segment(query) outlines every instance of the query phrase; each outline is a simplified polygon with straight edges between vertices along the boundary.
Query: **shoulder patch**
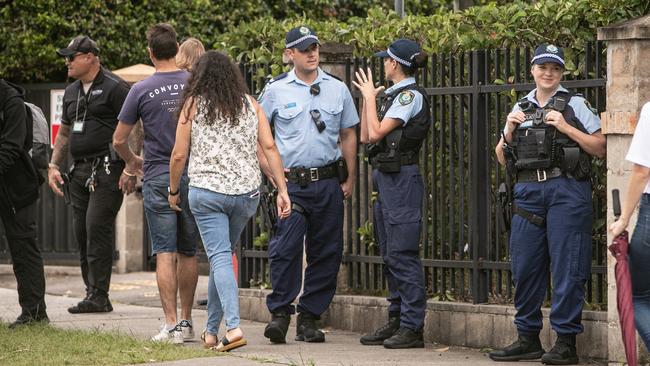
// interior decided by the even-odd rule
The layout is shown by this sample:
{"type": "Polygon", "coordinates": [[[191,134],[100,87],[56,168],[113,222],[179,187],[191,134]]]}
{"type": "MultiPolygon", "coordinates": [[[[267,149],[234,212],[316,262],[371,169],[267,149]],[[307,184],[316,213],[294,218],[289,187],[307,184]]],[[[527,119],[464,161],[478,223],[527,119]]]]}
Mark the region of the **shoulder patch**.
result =
{"type": "Polygon", "coordinates": [[[407,105],[411,103],[414,99],[415,96],[413,92],[409,90],[407,90],[401,92],[398,97],[398,100],[401,105],[407,105]]]}

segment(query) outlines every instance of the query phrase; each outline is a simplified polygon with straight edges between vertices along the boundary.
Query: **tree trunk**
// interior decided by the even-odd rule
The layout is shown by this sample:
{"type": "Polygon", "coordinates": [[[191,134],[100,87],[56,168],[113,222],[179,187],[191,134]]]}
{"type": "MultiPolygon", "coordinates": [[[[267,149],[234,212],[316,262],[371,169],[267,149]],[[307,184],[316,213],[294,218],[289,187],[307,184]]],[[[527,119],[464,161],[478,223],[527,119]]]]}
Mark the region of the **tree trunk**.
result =
{"type": "Polygon", "coordinates": [[[458,11],[466,9],[472,6],[474,6],[474,1],[472,0],[454,0],[454,4],[453,2],[454,7],[454,11],[458,11]]]}

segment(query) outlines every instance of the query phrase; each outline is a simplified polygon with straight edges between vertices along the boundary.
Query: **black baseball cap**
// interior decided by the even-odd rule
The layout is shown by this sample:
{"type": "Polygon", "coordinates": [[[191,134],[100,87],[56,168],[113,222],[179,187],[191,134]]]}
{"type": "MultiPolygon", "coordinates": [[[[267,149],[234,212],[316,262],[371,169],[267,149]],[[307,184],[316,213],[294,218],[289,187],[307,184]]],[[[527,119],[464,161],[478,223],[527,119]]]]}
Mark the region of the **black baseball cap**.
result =
{"type": "Polygon", "coordinates": [[[83,53],[92,53],[99,56],[99,49],[95,41],[88,37],[89,36],[81,35],[72,39],[66,48],[59,49],[57,52],[58,55],[64,57],[73,55],[78,52],[83,53]]]}
{"type": "Polygon", "coordinates": [[[387,50],[375,53],[375,56],[384,58],[389,57],[393,59],[399,63],[407,67],[411,67],[413,65],[413,61],[416,56],[420,54],[421,50],[420,46],[415,41],[407,39],[399,39],[390,44],[387,50]]]}
{"type": "Polygon", "coordinates": [[[310,46],[315,43],[320,44],[315,32],[310,28],[306,26],[300,26],[292,29],[286,34],[285,41],[285,49],[296,48],[301,51],[305,50],[310,46]]]}
{"type": "Polygon", "coordinates": [[[531,61],[531,64],[536,64],[538,65],[550,62],[558,64],[564,68],[565,67],[564,54],[563,50],[559,47],[551,44],[542,44],[536,48],[534,56],[531,61]]]}

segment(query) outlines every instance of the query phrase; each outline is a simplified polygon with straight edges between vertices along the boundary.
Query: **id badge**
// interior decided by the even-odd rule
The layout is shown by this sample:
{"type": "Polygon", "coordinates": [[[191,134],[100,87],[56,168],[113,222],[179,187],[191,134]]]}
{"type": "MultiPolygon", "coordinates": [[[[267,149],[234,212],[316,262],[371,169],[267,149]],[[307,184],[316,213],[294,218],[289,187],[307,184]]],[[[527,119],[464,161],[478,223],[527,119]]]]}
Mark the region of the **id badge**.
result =
{"type": "Polygon", "coordinates": [[[83,134],[84,131],[85,121],[82,120],[82,121],[77,120],[73,122],[72,131],[72,133],[79,134],[83,134]]]}

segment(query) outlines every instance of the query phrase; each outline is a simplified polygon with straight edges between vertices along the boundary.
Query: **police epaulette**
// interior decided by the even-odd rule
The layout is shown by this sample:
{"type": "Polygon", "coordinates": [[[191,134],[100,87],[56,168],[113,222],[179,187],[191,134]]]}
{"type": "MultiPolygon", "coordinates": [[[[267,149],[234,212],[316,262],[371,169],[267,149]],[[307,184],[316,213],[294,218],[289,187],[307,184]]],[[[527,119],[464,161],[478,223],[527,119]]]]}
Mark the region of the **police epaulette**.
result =
{"type": "Polygon", "coordinates": [[[268,85],[269,84],[275,83],[274,82],[282,79],[287,77],[288,73],[285,72],[273,78],[268,81],[268,85]]]}
{"type": "Polygon", "coordinates": [[[326,72],[324,73],[336,79],[336,80],[343,81],[340,78],[335,75],[332,74],[328,72],[326,72]]]}

